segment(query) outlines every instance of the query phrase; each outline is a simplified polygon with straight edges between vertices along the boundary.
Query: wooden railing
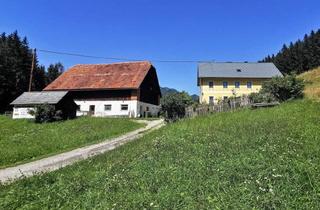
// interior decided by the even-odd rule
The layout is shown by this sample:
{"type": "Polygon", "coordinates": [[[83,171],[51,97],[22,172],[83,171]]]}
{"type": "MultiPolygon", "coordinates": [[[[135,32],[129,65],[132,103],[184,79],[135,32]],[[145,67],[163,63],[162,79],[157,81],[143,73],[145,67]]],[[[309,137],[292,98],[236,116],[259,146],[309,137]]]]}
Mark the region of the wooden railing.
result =
{"type": "Polygon", "coordinates": [[[226,100],[219,101],[218,103],[212,104],[201,104],[197,106],[191,106],[186,108],[186,113],[185,117],[192,117],[206,115],[211,113],[220,112],[224,112],[233,111],[240,108],[245,107],[251,107],[253,104],[247,96],[242,96],[244,97],[230,98],[226,100]]]}

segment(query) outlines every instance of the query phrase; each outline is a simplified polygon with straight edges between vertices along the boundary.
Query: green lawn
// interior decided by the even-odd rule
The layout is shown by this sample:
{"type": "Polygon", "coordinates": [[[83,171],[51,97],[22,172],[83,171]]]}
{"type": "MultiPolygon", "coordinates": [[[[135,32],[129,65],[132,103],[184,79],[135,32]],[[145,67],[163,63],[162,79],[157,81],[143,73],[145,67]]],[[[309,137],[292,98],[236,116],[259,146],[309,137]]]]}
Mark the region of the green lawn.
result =
{"type": "Polygon", "coordinates": [[[0,116],[0,168],[20,163],[29,161],[64,151],[70,150],[82,146],[105,140],[107,138],[115,137],[143,126],[144,124],[134,122],[127,119],[101,118],[97,118],[83,117],[71,120],[60,122],[40,124],[36,124],[29,120],[13,120],[10,118],[4,116],[0,116]]]}
{"type": "Polygon", "coordinates": [[[277,107],[253,110],[244,110],[231,113],[222,113],[174,123],[148,134],[144,137],[110,152],[45,175],[28,178],[9,185],[0,187],[0,209],[13,209],[17,208],[32,209],[52,208],[77,209],[149,209],[153,208],[168,209],[182,208],[188,209],[317,209],[320,205],[320,103],[300,100],[283,104],[277,107]]]}

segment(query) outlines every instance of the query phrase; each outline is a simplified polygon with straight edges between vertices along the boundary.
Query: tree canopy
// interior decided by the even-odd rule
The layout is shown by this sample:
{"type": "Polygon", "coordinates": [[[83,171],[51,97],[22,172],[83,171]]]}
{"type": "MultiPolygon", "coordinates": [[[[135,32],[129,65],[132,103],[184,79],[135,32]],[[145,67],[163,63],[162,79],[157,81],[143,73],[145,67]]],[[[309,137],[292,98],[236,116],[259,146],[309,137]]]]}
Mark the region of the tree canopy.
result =
{"type": "Polygon", "coordinates": [[[63,67],[62,63],[59,62],[55,64],[50,64],[47,70],[47,84],[49,84],[53,81],[59,76],[63,73],[64,69],[64,65],[63,67]]]}
{"type": "Polygon", "coordinates": [[[185,116],[185,108],[193,104],[194,102],[189,94],[183,91],[181,92],[167,94],[161,98],[161,111],[167,121],[173,121],[173,122],[185,116]]]}
{"type": "Polygon", "coordinates": [[[275,55],[269,55],[259,62],[273,62],[281,72],[285,74],[289,74],[294,73],[299,74],[317,67],[320,66],[320,29],[316,32],[312,31],[309,35],[306,34],[302,40],[298,40],[294,43],[291,42],[288,47],[285,43],[280,51],[275,55]]]}
{"type": "MultiPolygon", "coordinates": [[[[28,90],[32,60],[32,49],[30,48],[26,37],[22,38],[19,36],[17,31],[7,35],[3,32],[0,36],[0,113],[10,109],[9,103],[13,101],[19,95],[28,90]]],[[[62,63],[58,63],[52,66],[58,69],[57,73],[48,73],[43,65],[39,65],[37,56],[35,53],[34,67],[32,85],[32,90],[37,91],[42,90],[48,83],[56,78],[60,74],[63,69],[62,63]]]]}

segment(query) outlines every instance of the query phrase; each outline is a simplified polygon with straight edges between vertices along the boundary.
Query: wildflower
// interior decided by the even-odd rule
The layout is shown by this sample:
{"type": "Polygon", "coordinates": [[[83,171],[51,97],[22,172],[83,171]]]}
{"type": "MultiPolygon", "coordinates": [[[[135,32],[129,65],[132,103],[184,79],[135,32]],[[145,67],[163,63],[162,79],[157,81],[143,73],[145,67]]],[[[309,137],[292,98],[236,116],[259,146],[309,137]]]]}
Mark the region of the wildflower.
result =
{"type": "Polygon", "coordinates": [[[269,192],[274,195],[274,192],[272,188],[269,188],[269,192]]]}
{"type": "Polygon", "coordinates": [[[266,189],[261,187],[259,187],[259,191],[260,190],[264,192],[266,191],[266,189]]]}

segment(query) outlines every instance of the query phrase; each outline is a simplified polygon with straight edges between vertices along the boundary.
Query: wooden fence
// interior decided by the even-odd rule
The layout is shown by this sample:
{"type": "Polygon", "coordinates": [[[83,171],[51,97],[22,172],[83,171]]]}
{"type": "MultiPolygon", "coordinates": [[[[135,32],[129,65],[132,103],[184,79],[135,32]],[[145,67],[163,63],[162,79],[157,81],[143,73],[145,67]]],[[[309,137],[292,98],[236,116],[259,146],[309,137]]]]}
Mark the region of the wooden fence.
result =
{"type": "Polygon", "coordinates": [[[201,104],[197,106],[196,107],[192,106],[186,108],[186,113],[185,117],[192,117],[205,115],[216,112],[224,112],[233,111],[240,108],[245,107],[251,107],[253,103],[250,100],[247,96],[243,96],[243,97],[232,98],[225,100],[217,102],[219,103],[213,104],[201,104]]]}

